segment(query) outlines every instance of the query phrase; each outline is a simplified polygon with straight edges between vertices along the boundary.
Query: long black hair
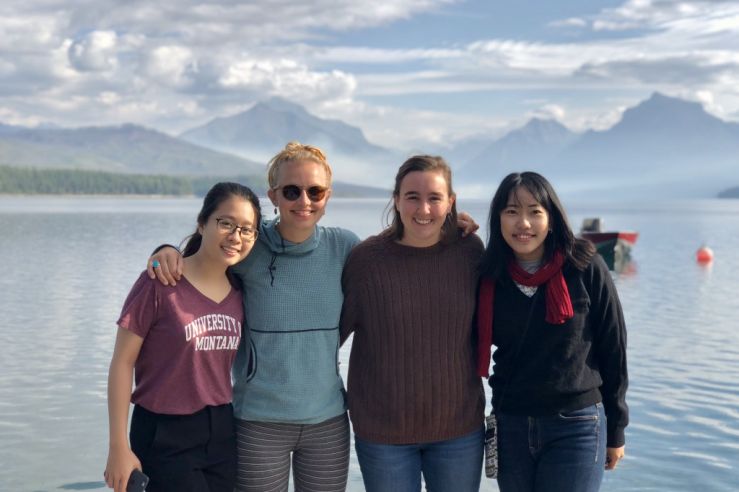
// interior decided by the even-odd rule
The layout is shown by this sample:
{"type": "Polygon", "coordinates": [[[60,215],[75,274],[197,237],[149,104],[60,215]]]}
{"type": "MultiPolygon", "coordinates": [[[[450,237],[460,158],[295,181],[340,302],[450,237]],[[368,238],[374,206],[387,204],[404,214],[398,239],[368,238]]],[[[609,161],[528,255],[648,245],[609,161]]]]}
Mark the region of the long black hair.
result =
{"type": "MultiPolygon", "coordinates": [[[[455,196],[452,185],[452,172],[450,167],[441,156],[416,155],[407,159],[399,168],[395,178],[395,184],[391,200],[386,208],[386,220],[389,224],[388,228],[383,232],[396,240],[402,240],[404,233],[404,227],[398,210],[395,205],[395,199],[400,197],[400,190],[403,179],[409,174],[416,171],[441,173],[447,184],[447,193],[450,198],[455,196]]],[[[441,242],[450,243],[458,238],[456,201],[455,199],[441,229],[441,242]]]]}
{"type": "Polygon", "coordinates": [[[499,186],[490,205],[488,221],[489,225],[487,246],[481,262],[480,271],[482,275],[498,279],[507,269],[507,263],[513,256],[513,251],[505,241],[501,232],[501,214],[508,204],[511,194],[522,188],[528,191],[541,206],[547,211],[550,230],[544,242],[544,258],[549,260],[556,249],[565,255],[565,265],[569,264],[580,270],[584,270],[595,253],[595,249],[591,242],[575,237],[559,198],[548,180],[537,172],[529,172],[512,173],[505,177],[499,186]]]}
{"type": "Polygon", "coordinates": [[[210,189],[205,196],[202,207],[197,217],[197,221],[198,227],[192,235],[187,238],[187,242],[183,250],[183,257],[187,257],[196,253],[200,248],[202,240],[202,236],[198,230],[199,227],[204,227],[212,215],[218,208],[221,204],[232,197],[240,197],[250,202],[254,210],[256,221],[254,226],[258,231],[261,223],[261,209],[259,199],[251,189],[243,185],[232,182],[219,182],[210,189]]]}

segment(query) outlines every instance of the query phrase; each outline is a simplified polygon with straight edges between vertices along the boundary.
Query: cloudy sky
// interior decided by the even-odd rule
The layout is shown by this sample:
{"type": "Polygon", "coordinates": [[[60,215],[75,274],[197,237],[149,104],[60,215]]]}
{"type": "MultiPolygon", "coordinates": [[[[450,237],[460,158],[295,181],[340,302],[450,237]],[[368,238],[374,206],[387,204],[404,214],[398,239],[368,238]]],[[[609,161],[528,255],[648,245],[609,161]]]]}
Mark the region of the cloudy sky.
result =
{"type": "Polygon", "coordinates": [[[427,141],[447,144],[479,132],[499,133],[536,116],[554,117],[574,130],[609,127],[623,111],[656,91],[703,102],[708,110],[726,120],[739,120],[739,1],[585,0],[274,0],[198,2],[185,0],[4,0],[0,6],[0,123],[23,125],[54,124],[65,126],[103,125],[133,122],[175,134],[216,117],[240,112],[259,100],[277,95],[301,104],[320,117],[337,118],[361,127],[372,142],[401,149],[427,141]]]}

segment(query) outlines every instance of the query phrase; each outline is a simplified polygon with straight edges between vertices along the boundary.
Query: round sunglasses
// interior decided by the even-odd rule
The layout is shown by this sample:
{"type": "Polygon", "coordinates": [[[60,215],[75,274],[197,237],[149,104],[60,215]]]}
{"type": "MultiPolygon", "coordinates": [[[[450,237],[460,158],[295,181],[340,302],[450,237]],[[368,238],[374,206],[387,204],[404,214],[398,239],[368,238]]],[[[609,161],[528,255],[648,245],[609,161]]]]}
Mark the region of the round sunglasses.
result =
{"type": "Polygon", "coordinates": [[[328,187],[316,186],[312,186],[305,188],[294,185],[286,185],[279,187],[273,188],[273,190],[281,190],[282,196],[289,201],[295,201],[301,196],[303,191],[305,191],[310,201],[317,202],[323,200],[328,190],[328,187]]]}

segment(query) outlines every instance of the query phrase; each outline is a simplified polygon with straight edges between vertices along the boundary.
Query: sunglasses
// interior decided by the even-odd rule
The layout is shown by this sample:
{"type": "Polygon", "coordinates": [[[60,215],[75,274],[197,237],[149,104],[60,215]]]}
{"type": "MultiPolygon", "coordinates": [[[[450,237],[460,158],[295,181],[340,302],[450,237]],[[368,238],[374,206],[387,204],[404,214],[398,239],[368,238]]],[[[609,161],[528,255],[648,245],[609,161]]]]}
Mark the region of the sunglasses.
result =
{"type": "Polygon", "coordinates": [[[310,201],[314,202],[318,202],[324,199],[328,190],[328,187],[316,186],[312,186],[307,188],[303,188],[296,185],[286,185],[284,186],[274,188],[274,190],[281,189],[282,196],[289,201],[294,201],[300,198],[303,191],[305,191],[310,201]]]}

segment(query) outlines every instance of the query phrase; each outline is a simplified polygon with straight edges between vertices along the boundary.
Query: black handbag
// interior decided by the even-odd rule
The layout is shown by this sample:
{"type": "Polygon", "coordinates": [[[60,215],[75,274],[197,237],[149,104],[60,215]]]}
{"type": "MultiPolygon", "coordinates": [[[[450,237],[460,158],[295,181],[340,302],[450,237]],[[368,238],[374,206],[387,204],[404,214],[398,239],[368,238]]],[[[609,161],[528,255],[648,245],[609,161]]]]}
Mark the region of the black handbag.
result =
{"type": "Polygon", "coordinates": [[[490,415],[486,416],[485,423],[485,439],[484,443],[485,461],[485,473],[487,478],[497,478],[498,470],[498,459],[497,436],[497,419],[493,410],[490,415]]]}

